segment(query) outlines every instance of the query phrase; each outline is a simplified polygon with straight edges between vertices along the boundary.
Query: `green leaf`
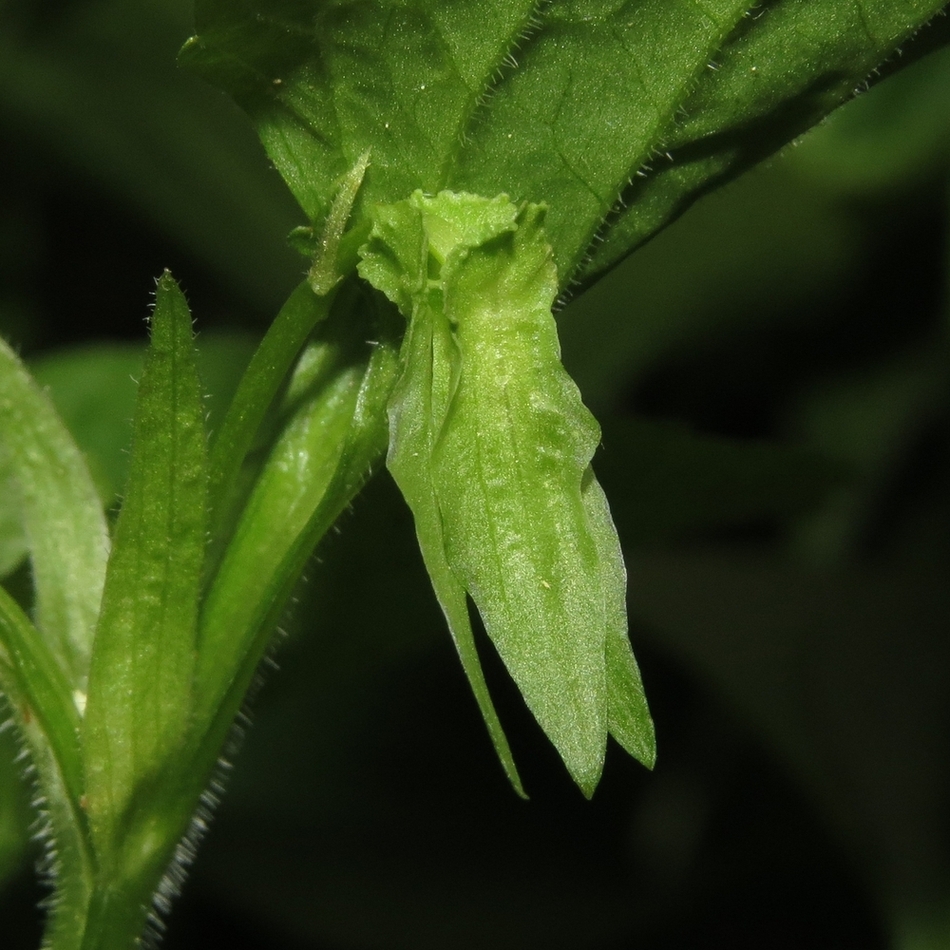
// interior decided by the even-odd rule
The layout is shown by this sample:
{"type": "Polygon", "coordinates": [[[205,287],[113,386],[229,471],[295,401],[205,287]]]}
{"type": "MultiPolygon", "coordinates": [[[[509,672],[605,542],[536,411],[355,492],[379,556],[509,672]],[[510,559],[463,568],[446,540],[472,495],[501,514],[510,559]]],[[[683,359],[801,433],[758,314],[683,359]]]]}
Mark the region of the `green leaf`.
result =
{"type": "Polygon", "coordinates": [[[357,211],[365,216],[376,203],[395,203],[419,187],[430,194],[446,188],[548,204],[547,230],[562,287],[591,280],[683,211],[692,200],[789,142],[854,94],[868,74],[943,7],[943,0],[777,1],[753,9],[743,0],[554,0],[482,0],[465,4],[431,0],[407,4],[393,0],[197,0],[195,36],[180,57],[233,96],[248,111],[271,158],[313,223],[327,216],[335,181],[369,148],[373,156],[357,211]]]}
{"type": "Polygon", "coordinates": [[[94,626],[99,609],[108,548],[108,535],[102,508],[84,459],[48,400],[9,347],[0,340],[0,456],[8,476],[7,486],[14,490],[31,557],[34,581],[36,624],[53,656],[80,701],[85,689],[94,626]]]}
{"type": "Polygon", "coordinates": [[[655,732],[639,670],[627,633],[626,586],[626,572],[623,554],[605,494],[588,466],[585,475],[587,480],[582,489],[584,509],[597,550],[598,566],[603,575],[604,615],[607,630],[605,649],[607,704],[607,722],[610,735],[631,755],[652,770],[656,759],[656,743],[655,732]]]}
{"type": "Polygon", "coordinates": [[[81,722],[72,687],[52,650],[12,598],[0,587],[0,688],[29,751],[38,786],[38,799],[46,813],[39,831],[47,850],[47,859],[57,887],[52,914],[47,930],[51,940],[63,937],[62,947],[78,945],[82,929],[77,927],[91,890],[93,860],[81,806],[83,786],[83,766],[79,738],[81,722]]]}
{"type": "Polygon", "coordinates": [[[13,572],[28,554],[27,539],[23,528],[18,485],[8,458],[5,454],[0,454],[0,579],[13,572]]]}
{"type": "MultiPolygon", "coordinates": [[[[840,0],[781,0],[757,7],[739,3],[722,42],[702,61],[694,61],[696,81],[683,86],[676,108],[657,127],[652,150],[633,171],[611,211],[609,226],[602,229],[578,278],[585,282],[612,266],[685,209],[691,201],[737,176],[820,122],[822,118],[867,87],[877,67],[896,50],[905,64],[913,61],[915,46],[906,47],[908,40],[946,5],[942,0],[861,0],[853,3],[840,0]]],[[[684,38],[674,35],[670,17],[660,48],[685,47],[684,38]]],[[[724,4],[705,5],[704,14],[717,16],[724,4]]],[[[659,71],[672,75],[667,56],[659,71]]],[[[672,6],[659,0],[654,9],[672,6]]]]}
{"type": "Polygon", "coordinates": [[[591,795],[601,772],[608,729],[615,723],[622,744],[652,765],[653,731],[626,636],[624,568],[616,532],[589,464],[599,441],[599,429],[562,366],[551,308],[557,293],[556,272],[542,226],[543,210],[536,206],[519,207],[503,196],[493,199],[445,192],[429,200],[418,191],[410,200],[378,210],[379,222],[364,249],[360,273],[391,297],[411,319],[401,358],[406,369],[391,403],[390,467],[416,516],[418,534],[446,613],[459,614],[462,590],[471,595],[500,654],[531,708],[585,794],[591,795]],[[612,689],[608,690],[608,652],[612,689]]]}
{"type": "Polygon", "coordinates": [[[101,505],[84,459],[48,400],[10,349],[0,342],[0,446],[11,492],[18,505],[32,559],[37,623],[34,627],[10,595],[0,587],[0,686],[29,751],[44,812],[41,830],[57,889],[47,932],[57,947],[77,946],[82,937],[80,921],[92,890],[93,858],[83,809],[84,771],[79,737],[94,626],[101,599],[108,547],[108,536],[101,505]]]}
{"type": "MultiPolygon", "coordinates": [[[[91,668],[88,701],[83,732],[88,813],[98,851],[107,864],[118,848],[126,847],[130,806],[154,783],[170,782],[175,774],[175,754],[182,748],[191,725],[198,605],[207,530],[207,454],[203,409],[196,368],[191,321],[186,301],[168,272],[159,280],[150,345],[140,385],[133,428],[133,444],[126,498],[116,527],[114,549],[109,564],[91,668]]],[[[147,862],[154,855],[141,853],[132,860],[147,862]]]]}
{"type": "Polygon", "coordinates": [[[80,722],[79,712],[74,704],[71,688],[55,658],[37,631],[10,596],[0,587],[0,687],[13,709],[14,716],[28,736],[40,736],[36,746],[47,747],[62,775],[62,783],[72,801],[78,802],[82,788],[82,766],[76,735],[80,722]]]}
{"type": "MultiPolygon", "coordinates": [[[[142,344],[97,344],[63,349],[41,357],[30,365],[35,379],[45,390],[85,456],[106,508],[118,506],[127,477],[129,464],[129,449],[138,380],[141,376],[146,346],[142,344]]],[[[199,375],[207,391],[208,431],[221,427],[221,420],[255,347],[254,336],[243,331],[202,331],[197,355],[199,375]]]]}
{"type": "MultiPolygon", "coordinates": [[[[285,395],[283,425],[254,486],[226,554],[209,587],[203,607],[200,627],[197,720],[215,724],[205,743],[210,750],[224,738],[293,589],[315,545],[359,489],[385,447],[384,411],[395,378],[395,352],[390,316],[366,316],[374,307],[362,295],[341,292],[331,317],[318,325],[314,337],[303,352],[285,395]]],[[[321,302],[305,284],[296,292],[321,302]]]]}
{"type": "Polygon", "coordinates": [[[129,461],[128,453],[138,380],[141,376],[145,349],[137,344],[95,344],[64,350],[43,356],[30,366],[36,380],[46,391],[85,457],[105,508],[110,509],[118,504],[127,476],[129,461]]]}
{"type": "Polygon", "coordinates": [[[354,165],[342,179],[339,190],[329,210],[316,253],[308,275],[308,282],[316,295],[325,296],[339,283],[355,263],[355,254],[347,267],[341,267],[341,246],[353,206],[370,161],[370,151],[366,150],[359,157],[354,165]]]}

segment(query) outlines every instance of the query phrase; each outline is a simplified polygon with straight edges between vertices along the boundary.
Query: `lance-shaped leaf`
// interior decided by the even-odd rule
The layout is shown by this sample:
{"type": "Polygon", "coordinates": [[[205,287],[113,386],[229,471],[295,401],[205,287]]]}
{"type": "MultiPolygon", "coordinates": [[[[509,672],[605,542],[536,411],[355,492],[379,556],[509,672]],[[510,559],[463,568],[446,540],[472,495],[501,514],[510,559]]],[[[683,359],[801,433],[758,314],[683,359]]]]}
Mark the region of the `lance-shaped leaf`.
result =
{"type": "MultiPolygon", "coordinates": [[[[332,316],[320,324],[298,362],[284,398],[282,428],[261,471],[220,566],[209,587],[201,615],[197,718],[201,723],[215,721],[214,729],[226,731],[314,546],[359,489],[385,447],[385,406],[395,378],[395,349],[385,320],[367,320],[365,294],[340,293],[332,316]]],[[[309,297],[313,307],[324,307],[324,301],[303,284],[294,296],[309,297]]]]}
{"type": "Polygon", "coordinates": [[[191,320],[185,299],[168,272],[158,281],[157,300],[151,323],[151,339],[137,399],[129,477],[108,569],[90,674],[89,693],[83,733],[89,817],[98,849],[104,855],[120,843],[128,808],[139,791],[174,774],[173,761],[188,732],[192,712],[198,601],[207,531],[206,510],[208,472],[204,414],[196,368],[191,320]]]}
{"type": "Polygon", "coordinates": [[[547,226],[562,289],[576,280],[590,281],[683,211],[695,198],[791,141],[855,93],[873,70],[898,48],[907,63],[923,45],[906,42],[944,7],[944,0],[777,0],[756,5],[743,0],[477,0],[469,2],[378,0],[196,0],[196,35],[181,56],[247,109],[271,158],[310,218],[318,223],[327,215],[335,180],[369,147],[374,155],[357,211],[366,216],[375,203],[394,203],[419,187],[432,194],[444,188],[548,203],[547,226]]]}
{"type": "Polygon", "coordinates": [[[7,593],[0,587],[0,688],[27,747],[37,783],[37,802],[43,810],[40,832],[57,885],[47,932],[64,947],[77,945],[82,935],[77,928],[92,887],[92,854],[81,803],[84,779],[79,734],[93,630],[99,606],[108,551],[108,536],[101,505],[82,455],[46,397],[8,347],[0,341],[0,446],[7,489],[17,502],[12,509],[23,527],[32,562],[36,603],[36,627],[7,593]]]}
{"type": "Polygon", "coordinates": [[[0,467],[6,474],[4,489],[14,494],[31,559],[35,591],[35,622],[81,705],[84,692],[93,632],[101,598],[108,547],[108,534],[100,500],[82,455],[49,401],[8,346],[0,340],[0,467]]]}
{"type": "Polygon", "coordinates": [[[551,307],[558,291],[553,256],[542,229],[543,209],[530,205],[519,208],[504,196],[493,199],[445,192],[430,200],[417,192],[410,200],[378,211],[378,222],[365,249],[360,271],[408,313],[410,324],[403,350],[404,374],[391,405],[390,466],[416,516],[417,532],[446,614],[464,589],[479,608],[487,631],[532,710],[585,794],[591,794],[600,776],[608,730],[614,727],[622,744],[650,765],[653,759],[652,725],[625,633],[625,571],[616,534],[590,462],[599,441],[599,429],[562,365],[551,307]]]}

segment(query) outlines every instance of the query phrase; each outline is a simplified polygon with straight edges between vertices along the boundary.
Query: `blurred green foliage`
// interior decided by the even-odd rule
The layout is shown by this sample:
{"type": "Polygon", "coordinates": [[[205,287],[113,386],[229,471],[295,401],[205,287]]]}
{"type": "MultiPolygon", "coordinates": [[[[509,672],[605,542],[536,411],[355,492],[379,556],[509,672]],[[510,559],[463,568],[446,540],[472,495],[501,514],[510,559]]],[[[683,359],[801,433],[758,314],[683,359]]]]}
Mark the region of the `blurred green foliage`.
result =
{"type": "MultiPolygon", "coordinates": [[[[374,481],[317,556],[263,690],[227,796],[167,939],[169,947],[443,948],[892,947],[915,950],[950,946],[950,775],[947,768],[950,521],[950,302],[950,54],[933,54],[857,99],[793,149],[701,203],[559,315],[565,361],[605,428],[597,465],[629,558],[632,631],[658,726],[659,763],[651,776],[613,754],[593,804],[580,800],[496,667],[493,682],[533,802],[513,797],[485,739],[414,548],[410,518],[384,475],[374,481]]],[[[23,348],[92,462],[100,492],[111,505],[121,494],[129,419],[151,281],[170,265],[191,293],[213,416],[250,353],[251,340],[300,277],[301,264],[283,238],[301,219],[240,114],[221,96],[173,68],[174,53],[190,30],[186,0],[2,1],[0,13],[0,333],[23,348]]],[[[0,880],[6,880],[1,943],[10,950],[37,945],[24,795],[7,732],[0,771],[0,880]]],[[[22,565],[9,586],[27,583],[22,565]]]]}

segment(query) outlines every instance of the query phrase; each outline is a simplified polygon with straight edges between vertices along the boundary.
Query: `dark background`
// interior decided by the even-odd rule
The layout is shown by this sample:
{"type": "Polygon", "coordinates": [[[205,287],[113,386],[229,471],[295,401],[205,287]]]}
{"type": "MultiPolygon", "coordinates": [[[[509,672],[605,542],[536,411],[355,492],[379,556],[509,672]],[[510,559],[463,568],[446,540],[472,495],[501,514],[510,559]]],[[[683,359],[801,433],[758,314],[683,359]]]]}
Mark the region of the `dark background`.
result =
{"type": "MultiPolygon", "coordinates": [[[[611,748],[602,785],[590,804],[577,791],[486,646],[490,677],[532,800],[518,801],[497,765],[422,570],[408,514],[384,472],[375,479],[317,553],[262,691],[228,792],[169,926],[169,949],[422,950],[441,948],[894,948],[920,950],[950,946],[950,829],[948,823],[950,482],[947,229],[950,206],[950,55],[933,55],[863,96],[782,156],[702,203],[559,316],[565,359],[605,430],[597,465],[629,559],[631,631],[656,721],[660,759],[652,775],[611,748]]],[[[12,0],[0,4],[0,331],[35,367],[87,451],[107,501],[121,489],[123,440],[155,277],[168,266],[186,287],[201,338],[208,388],[220,395],[306,265],[283,241],[300,216],[241,116],[223,97],[174,69],[174,53],[189,31],[186,0],[61,0],[43,4],[12,0]]],[[[40,938],[24,797],[13,764],[0,764],[0,946],[35,948],[40,938]]]]}

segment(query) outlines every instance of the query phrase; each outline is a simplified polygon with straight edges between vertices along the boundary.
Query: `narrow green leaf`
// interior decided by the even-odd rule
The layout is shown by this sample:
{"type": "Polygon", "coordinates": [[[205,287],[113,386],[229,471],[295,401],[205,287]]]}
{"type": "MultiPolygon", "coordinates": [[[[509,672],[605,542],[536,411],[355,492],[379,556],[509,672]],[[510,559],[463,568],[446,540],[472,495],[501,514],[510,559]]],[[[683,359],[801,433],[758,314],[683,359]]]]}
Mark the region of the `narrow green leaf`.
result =
{"type": "Polygon", "coordinates": [[[33,569],[36,624],[72,689],[81,694],[85,689],[93,631],[100,604],[108,547],[108,535],[101,504],[82,455],[48,400],[9,347],[0,340],[0,453],[16,490],[33,569]]]}
{"type": "Polygon", "coordinates": [[[638,666],[626,632],[625,616],[623,627],[612,625],[608,630],[606,646],[608,725],[610,734],[624,750],[651,770],[657,760],[655,732],[638,666]]]}
{"type": "Polygon", "coordinates": [[[556,270],[542,227],[543,210],[536,206],[518,207],[503,196],[493,199],[445,192],[430,200],[418,192],[408,201],[378,210],[379,222],[364,250],[360,272],[406,311],[411,323],[403,348],[404,375],[392,401],[390,466],[416,516],[417,531],[446,611],[466,591],[478,606],[490,636],[532,710],[585,794],[591,794],[599,779],[609,727],[615,724],[622,744],[652,763],[653,734],[636,668],[625,661],[625,571],[615,529],[589,464],[599,441],[599,429],[562,366],[551,308],[557,293],[556,270]],[[608,640],[610,646],[612,690],[607,685],[608,640]]]}
{"type": "Polygon", "coordinates": [[[53,652],[13,599],[0,587],[0,688],[28,748],[38,787],[37,800],[43,808],[45,820],[40,832],[56,887],[47,934],[55,947],[79,947],[84,909],[91,893],[93,860],[82,807],[83,771],[80,742],[80,716],[73,697],[73,689],[53,652]]]}
{"type": "Polygon", "coordinates": [[[215,735],[228,728],[312,549],[358,490],[386,445],[384,411],[395,377],[395,350],[385,321],[368,321],[359,311],[367,305],[364,298],[343,293],[331,318],[322,323],[300,359],[285,397],[286,420],[249,498],[226,554],[210,586],[202,610],[199,649],[197,720],[215,723],[215,735]],[[367,340],[368,329],[375,339],[367,340]]]}
{"type": "Polygon", "coordinates": [[[38,735],[56,760],[67,795],[74,802],[78,802],[83,788],[82,764],[76,735],[80,724],[80,716],[73,699],[72,688],[52,653],[37,630],[6,591],[0,588],[0,685],[20,726],[29,727],[36,723],[36,729],[23,728],[28,736],[38,735]]]}
{"type": "Polygon", "coordinates": [[[0,446],[8,480],[19,509],[33,563],[37,627],[33,626],[7,592],[0,588],[0,686],[26,744],[37,781],[37,799],[44,811],[43,837],[56,888],[47,934],[58,948],[78,947],[82,935],[82,918],[92,887],[93,861],[83,809],[84,774],[79,738],[93,630],[100,603],[109,539],[101,506],[83,457],[47,399],[11,351],[0,342],[0,446]]]}
{"type": "Polygon", "coordinates": [[[140,385],[133,428],[133,444],[126,498],[116,527],[114,548],[108,569],[90,674],[89,693],[83,733],[88,810],[99,853],[106,854],[120,844],[128,808],[139,791],[174,774],[174,755],[184,744],[192,713],[198,603],[206,538],[207,453],[203,408],[196,369],[191,321],[186,301],[168,272],[159,280],[149,349],[140,385]]]}
{"type": "Polygon", "coordinates": [[[315,294],[322,296],[328,294],[355,265],[355,256],[348,267],[341,267],[340,253],[341,243],[351,212],[370,160],[370,151],[366,150],[359,157],[354,165],[343,178],[338,192],[331,206],[325,222],[318,249],[308,275],[308,281],[315,294]]]}

